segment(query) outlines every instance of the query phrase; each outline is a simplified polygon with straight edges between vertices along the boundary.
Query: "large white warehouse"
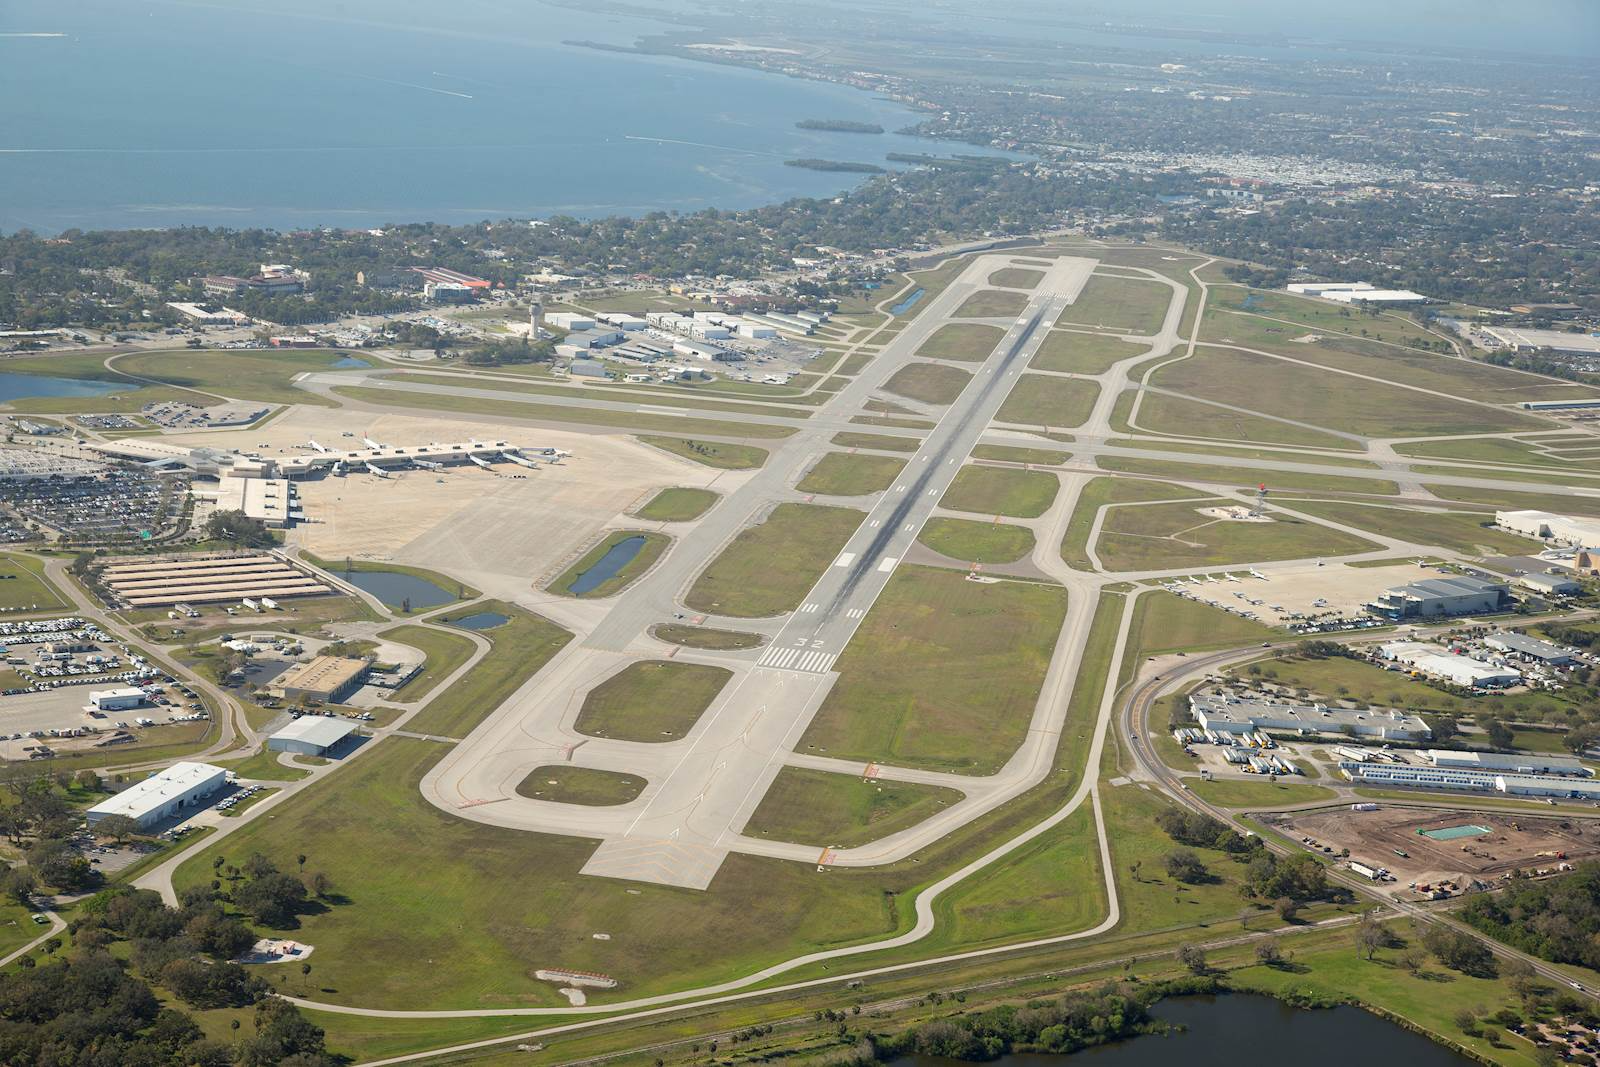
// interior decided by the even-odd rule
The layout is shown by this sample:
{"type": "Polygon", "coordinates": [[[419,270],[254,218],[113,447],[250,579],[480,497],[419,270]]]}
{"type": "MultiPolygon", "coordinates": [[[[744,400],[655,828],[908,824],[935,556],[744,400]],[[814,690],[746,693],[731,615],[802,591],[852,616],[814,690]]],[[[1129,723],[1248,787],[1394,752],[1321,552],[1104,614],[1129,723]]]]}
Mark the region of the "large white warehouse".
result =
{"type": "Polygon", "coordinates": [[[196,762],[180,762],[89,808],[86,813],[87,821],[92,825],[111,815],[123,815],[133,819],[142,830],[200,806],[202,801],[222,787],[226,780],[226,772],[223,768],[196,762]]]}
{"type": "Polygon", "coordinates": [[[1383,657],[1408,666],[1422,674],[1468,688],[1502,688],[1518,684],[1522,679],[1521,673],[1513,668],[1496,666],[1470,657],[1447,653],[1437,646],[1420,642],[1399,641],[1380,645],[1379,652],[1383,657]]]}
{"type": "Polygon", "coordinates": [[[1578,547],[1591,547],[1600,545],[1600,520],[1562,515],[1536,510],[1516,510],[1512,511],[1497,511],[1495,517],[1496,524],[1505,530],[1535,538],[1556,541],[1578,547]]]}
{"type": "Polygon", "coordinates": [[[1447,750],[1429,750],[1423,754],[1436,766],[1443,768],[1461,768],[1494,771],[1505,771],[1517,774],[1541,774],[1592,777],[1593,773],[1577,757],[1520,753],[1501,753],[1447,750]]]}

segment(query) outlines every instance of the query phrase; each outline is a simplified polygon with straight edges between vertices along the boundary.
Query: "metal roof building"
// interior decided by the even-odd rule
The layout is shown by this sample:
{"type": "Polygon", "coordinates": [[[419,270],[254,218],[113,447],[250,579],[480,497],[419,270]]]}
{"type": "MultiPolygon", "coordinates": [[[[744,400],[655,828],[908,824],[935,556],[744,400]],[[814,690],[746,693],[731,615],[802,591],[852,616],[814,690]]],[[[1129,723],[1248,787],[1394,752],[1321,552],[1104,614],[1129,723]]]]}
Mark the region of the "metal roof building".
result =
{"type": "Polygon", "coordinates": [[[1573,652],[1550,642],[1519,633],[1501,633],[1492,635],[1484,640],[1485,646],[1507,653],[1522,656],[1541,663],[1559,666],[1575,662],[1576,658],[1573,652]]]}
{"type": "Polygon", "coordinates": [[[321,756],[337,746],[357,728],[355,723],[345,718],[314,715],[304,715],[267,737],[267,749],[274,751],[282,751],[321,756]]]}
{"type": "Polygon", "coordinates": [[[1577,757],[1567,756],[1519,753],[1500,753],[1448,750],[1429,750],[1423,754],[1437,767],[1470,769],[1527,774],[1547,774],[1582,777],[1592,777],[1593,773],[1577,757]]]}
{"type": "Polygon", "coordinates": [[[1323,705],[1293,705],[1246,699],[1220,694],[1194,694],[1190,696],[1191,713],[1202,728],[1221,733],[1249,733],[1258,729],[1301,732],[1346,733],[1387,739],[1414,740],[1431,738],[1431,730],[1421,718],[1394,710],[1362,710],[1327,707],[1323,705]]]}
{"type": "Polygon", "coordinates": [[[122,815],[131,818],[143,829],[199,806],[199,802],[223,786],[226,780],[226,772],[223,768],[196,762],[180,762],[89,808],[85,814],[90,826],[111,815],[122,815]]]}
{"type": "Polygon", "coordinates": [[[1468,576],[1453,576],[1423,579],[1416,582],[1388,589],[1368,606],[1373,612],[1392,619],[1446,615],[1456,615],[1499,612],[1510,604],[1509,586],[1503,582],[1492,582],[1468,576]]]}
{"type": "Polygon", "coordinates": [[[276,680],[271,687],[283,699],[291,701],[305,699],[336,703],[359,688],[371,666],[368,660],[358,658],[331,656],[317,656],[309,662],[292,667],[276,680]]]}

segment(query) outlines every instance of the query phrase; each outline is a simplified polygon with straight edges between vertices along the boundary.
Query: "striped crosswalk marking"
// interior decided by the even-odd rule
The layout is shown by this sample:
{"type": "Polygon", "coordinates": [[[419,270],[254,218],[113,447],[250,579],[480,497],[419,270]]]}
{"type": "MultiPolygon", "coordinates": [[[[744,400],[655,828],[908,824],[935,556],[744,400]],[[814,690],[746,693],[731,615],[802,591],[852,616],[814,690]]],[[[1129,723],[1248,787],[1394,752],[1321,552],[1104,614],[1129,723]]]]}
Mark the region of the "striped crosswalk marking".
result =
{"type": "Polygon", "coordinates": [[[819,606],[816,602],[803,604],[800,610],[803,613],[813,613],[817,611],[819,606]]]}
{"type": "Polygon", "coordinates": [[[768,651],[758,662],[759,666],[796,671],[806,673],[824,673],[830,670],[837,656],[831,653],[800,648],[775,648],[768,651]]]}
{"type": "Polygon", "coordinates": [[[853,619],[858,619],[864,616],[866,612],[866,610],[862,608],[852,608],[847,611],[847,617],[853,619]]]}

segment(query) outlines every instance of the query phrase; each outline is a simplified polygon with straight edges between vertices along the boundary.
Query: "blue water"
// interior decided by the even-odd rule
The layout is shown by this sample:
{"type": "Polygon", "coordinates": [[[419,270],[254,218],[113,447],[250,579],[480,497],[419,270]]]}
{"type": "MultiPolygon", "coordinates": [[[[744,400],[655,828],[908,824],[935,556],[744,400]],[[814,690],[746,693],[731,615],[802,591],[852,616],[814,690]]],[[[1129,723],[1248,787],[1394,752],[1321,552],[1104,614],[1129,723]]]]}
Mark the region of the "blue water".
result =
{"type": "MultiPolygon", "coordinates": [[[[1156,1003],[1151,1014],[1183,1029],[1164,1036],[1149,1035],[1064,1056],[1043,1054],[1015,1054],[992,1062],[1003,1067],[1192,1067],[1236,1067],[1240,1065],[1277,1063],[1292,1058],[1297,1067],[1350,1067],[1351,1063],[1403,1064],[1407,1067],[1463,1067],[1472,1061],[1413,1032],[1359,1008],[1346,1006],[1306,1011],[1263,996],[1232,994],[1218,997],[1201,996],[1174,998],[1156,1003]]],[[[888,1067],[953,1067],[955,1061],[916,1055],[892,1062],[888,1067]]]]}
{"type": "Polygon", "coordinates": [[[925,295],[925,289],[918,288],[902,300],[890,308],[891,315],[898,316],[906,313],[920,301],[925,295]]]}
{"type": "Polygon", "coordinates": [[[94,397],[120,393],[126,394],[136,391],[139,386],[69,378],[60,378],[22,373],[0,372],[0,402],[39,397],[94,397]]]}
{"type": "Polygon", "coordinates": [[[330,369],[346,369],[365,368],[373,366],[370,362],[362,359],[350,356],[344,356],[330,364],[330,369]]]}
{"type": "Polygon", "coordinates": [[[502,625],[509,621],[506,615],[493,612],[479,612],[448,621],[450,625],[476,630],[485,630],[494,628],[502,625]]]}
{"type": "Polygon", "coordinates": [[[579,574],[569,586],[567,591],[576,596],[583,596],[612,578],[625,566],[635,558],[646,543],[646,538],[642,536],[630,536],[616,543],[603,556],[587,569],[579,574]]]}
{"type": "Polygon", "coordinates": [[[5,0],[0,18],[0,231],[181,225],[374,226],[407,221],[466,223],[491,218],[747,207],[801,195],[830,196],[857,185],[863,176],[784,167],[787,158],[814,157],[883,163],[886,152],[939,153],[947,146],[924,139],[795,129],[802,118],[840,118],[902,128],[920,117],[899,104],[853,88],[671,58],[623,55],[564,45],[564,39],[623,43],[680,26],[639,18],[569,11],[533,1],[299,0],[241,4],[212,0],[5,0]]]}
{"type": "Polygon", "coordinates": [[[338,573],[342,579],[379,599],[383,603],[392,607],[399,607],[408,600],[413,611],[450,603],[458,599],[454,594],[428,580],[409,574],[393,571],[351,571],[338,573]]]}

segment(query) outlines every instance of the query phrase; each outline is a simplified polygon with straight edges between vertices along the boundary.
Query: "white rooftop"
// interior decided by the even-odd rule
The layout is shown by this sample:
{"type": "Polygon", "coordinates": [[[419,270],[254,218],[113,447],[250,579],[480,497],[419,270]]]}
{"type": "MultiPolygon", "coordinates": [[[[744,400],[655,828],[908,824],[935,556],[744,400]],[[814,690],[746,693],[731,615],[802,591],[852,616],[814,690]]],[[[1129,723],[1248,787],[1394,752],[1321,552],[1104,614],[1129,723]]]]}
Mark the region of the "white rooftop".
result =
{"type": "Polygon", "coordinates": [[[286,726],[270,735],[269,740],[291,740],[304,742],[326,748],[333,746],[353,731],[357,725],[349,720],[335,717],[311,715],[303,715],[286,726]]]}
{"type": "Polygon", "coordinates": [[[225,775],[223,768],[196,762],[180,762],[89,808],[88,813],[99,815],[124,815],[136,819],[158,808],[177,797],[185,795],[198,786],[213,778],[225,775]]]}

